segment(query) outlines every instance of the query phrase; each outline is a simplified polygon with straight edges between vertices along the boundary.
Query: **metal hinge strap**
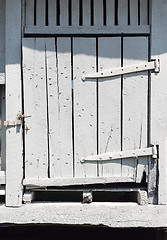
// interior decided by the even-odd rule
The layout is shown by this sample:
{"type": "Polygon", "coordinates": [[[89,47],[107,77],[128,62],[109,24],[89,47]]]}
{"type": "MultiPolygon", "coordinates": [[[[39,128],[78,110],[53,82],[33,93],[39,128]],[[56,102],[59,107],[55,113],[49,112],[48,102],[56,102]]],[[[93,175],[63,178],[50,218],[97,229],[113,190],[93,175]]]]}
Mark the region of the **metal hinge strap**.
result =
{"type": "Polygon", "coordinates": [[[155,73],[158,73],[160,70],[160,63],[159,59],[156,59],[149,62],[139,64],[135,65],[130,65],[123,67],[119,67],[102,71],[101,71],[94,73],[86,75],[83,75],[81,79],[84,81],[87,79],[96,79],[112,77],[122,75],[133,73],[141,72],[150,70],[154,70],[155,73]]]}
{"type": "Polygon", "coordinates": [[[141,149],[131,150],[116,152],[111,152],[103,154],[88,156],[90,157],[83,158],[81,159],[81,163],[84,163],[86,161],[107,161],[123,159],[130,158],[136,158],[146,156],[152,156],[153,159],[157,159],[157,147],[154,145],[153,147],[145,148],[141,149]]]}

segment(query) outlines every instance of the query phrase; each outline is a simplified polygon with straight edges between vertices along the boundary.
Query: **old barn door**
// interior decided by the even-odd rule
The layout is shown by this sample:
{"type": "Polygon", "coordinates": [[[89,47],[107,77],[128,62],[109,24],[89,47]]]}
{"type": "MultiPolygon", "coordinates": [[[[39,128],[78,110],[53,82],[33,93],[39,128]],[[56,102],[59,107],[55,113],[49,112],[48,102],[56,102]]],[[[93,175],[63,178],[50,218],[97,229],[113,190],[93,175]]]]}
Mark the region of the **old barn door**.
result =
{"type": "MultiPolygon", "coordinates": [[[[99,0],[94,2],[94,13],[88,23],[87,19],[90,13],[85,7],[90,8],[90,4],[82,6],[82,22],[78,21],[80,27],[73,26],[73,21],[77,21],[79,15],[74,15],[71,22],[64,17],[70,12],[65,13],[62,6],[67,1],[60,1],[60,15],[57,19],[57,26],[52,27],[53,21],[44,22],[44,27],[38,27],[38,17],[41,22],[37,12],[35,21],[27,19],[28,25],[25,29],[26,38],[23,38],[23,77],[24,99],[25,125],[25,185],[52,186],[120,182],[141,182],[144,172],[148,177],[148,156],[129,157],[116,159],[108,159],[101,161],[82,161],[92,156],[107,153],[149,148],[149,71],[143,71],[124,75],[95,79],[88,78],[83,81],[83,76],[111,69],[134,65],[137,69],[141,63],[147,64],[149,60],[149,31],[147,15],[148,11],[142,13],[137,19],[135,13],[139,1],[132,1],[131,6],[131,24],[138,27],[128,26],[129,12],[127,7],[128,1],[119,1],[118,12],[114,12],[113,1],[105,1],[111,8],[115,16],[114,20],[103,3],[99,0]],[[34,37],[35,33],[42,37],[34,37]],[[67,20],[68,24],[63,24],[67,20]]],[[[78,8],[77,1],[73,1],[74,10],[78,8]]],[[[83,1],[84,5],[90,1],[83,1]]]]}
{"type": "Polygon", "coordinates": [[[87,178],[108,177],[113,181],[137,181],[141,180],[143,171],[146,170],[147,158],[114,160],[103,162],[86,162],[82,163],[81,159],[93,155],[115,151],[139,149],[147,147],[148,99],[148,73],[138,73],[122,76],[99,79],[93,79],[82,81],[82,76],[88,74],[105,69],[133,64],[137,64],[148,61],[148,37],[102,37],[92,38],[82,37],[59,37],[57,38],[31,38],[23,40],[24,97],[25,111],[26,115],[25,152],[26,159],[25,164],[25,172],[27,178],[54,178],[63,179],[76,177],[77,178],[87,178]]]}

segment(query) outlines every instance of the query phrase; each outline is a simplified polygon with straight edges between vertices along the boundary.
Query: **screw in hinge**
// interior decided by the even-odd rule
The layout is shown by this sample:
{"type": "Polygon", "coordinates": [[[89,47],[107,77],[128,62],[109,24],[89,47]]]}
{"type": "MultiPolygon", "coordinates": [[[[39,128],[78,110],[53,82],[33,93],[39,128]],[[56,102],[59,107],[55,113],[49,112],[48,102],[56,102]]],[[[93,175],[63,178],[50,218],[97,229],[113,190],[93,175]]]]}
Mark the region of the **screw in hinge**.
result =
{"type": "Polygon", "coordinates": [[[83,158],[81,158],[80,162],[83,163],[85,162],[85,159],[83,158]]]}
{"type": "Polygon", "coordinates": [[[85,81],[86,79],[87,78],[83,75],[81,78],[82,81],[85,81]]]}

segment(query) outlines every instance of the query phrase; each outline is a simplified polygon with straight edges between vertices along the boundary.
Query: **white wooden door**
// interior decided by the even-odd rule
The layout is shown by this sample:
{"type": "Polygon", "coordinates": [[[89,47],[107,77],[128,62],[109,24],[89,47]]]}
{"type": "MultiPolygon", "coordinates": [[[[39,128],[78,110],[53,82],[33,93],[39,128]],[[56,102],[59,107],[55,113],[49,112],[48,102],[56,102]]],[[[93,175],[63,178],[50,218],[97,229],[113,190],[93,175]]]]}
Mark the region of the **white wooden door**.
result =
{"type": "Polygon", "coordinates": [[[148,72],[139,73],[122,76],[101,79],[82,81],[82,76],[88,74],[107,69],[134,64],[137,64],[148,61],[148,37],[144,36],[132,37],[126,36],[104,37],[101,36],[97,37],[73,37],[39,38],[23,38],[23,72],[24,100],[25,124],[25,178],[30,180],[35,179],[45,181],[45,185],[68,185],[101,183],[114,182],[141,182],[144,171],[148,176],[148,159],[145,157],[106,161],[102,162],[86,162],[82,163],[81,159],[91,155],[116,151],[138,149],[147,147],[149,143],[148,132],[149,134],[149,89],[148,91],[149,81],[148,72]]]}

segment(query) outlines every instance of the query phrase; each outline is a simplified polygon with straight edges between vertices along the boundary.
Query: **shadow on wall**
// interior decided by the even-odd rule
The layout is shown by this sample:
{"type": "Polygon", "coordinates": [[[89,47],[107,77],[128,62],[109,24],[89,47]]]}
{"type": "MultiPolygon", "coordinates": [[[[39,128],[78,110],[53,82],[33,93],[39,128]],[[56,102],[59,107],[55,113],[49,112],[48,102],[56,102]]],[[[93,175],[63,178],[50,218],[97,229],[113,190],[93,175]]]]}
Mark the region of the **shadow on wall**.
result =
{"type": "Polygon", "coordinates": [[[17,240],[21,239],[28,240],[39,240],[37,239],[44,240],[48,239],[65,240],[96,240],[102,240],[100,239],[107,240],[136,240],[140,239],[145,240],[153,240],[162,239],[161,232],[157,230],[153,229],[112,229],[101,227],[87,227],[57,226],[23,226],[19,227],[6,227],[0,229],[1,235],[1,239],[12,240],[17,240]],[[159,236],[159,238],[156,237],[159,236]]]}
{"type": "Polygon", "coordinates": [[[148,52],[148,42],[149,40],[147,36],[128,37],[128,36],[121,38],[121,36],[112,37],[112,36],[108,37],[104,37],[100,36],[98,38],[91,36],[93,37],[49,37],[40,39],[39,37],[35,37],[29,40],[25,41],[23,39],[23,46],[32,50],[44,52],[45,50],[54,52],[55,51],[59,53],[66,54],[70,53],[74,57],[77,55],[84,55],[88,57],[97,58],[107,58],[111,60],[116,59],[120,60],[121,64],[121,58],[125,59],[123,60],[129,59],[135,61],[146,61],[148,52]],[[53,47],[47,46],[47,40],[49,43],[49,39],[55,42],[55,49],[53,47]],[[67,44],[60,48],[61,44],[64,40],[62,39],[66,39],[67,44]],[[141,48],[144,49],[141,53],[141,48]]]}

